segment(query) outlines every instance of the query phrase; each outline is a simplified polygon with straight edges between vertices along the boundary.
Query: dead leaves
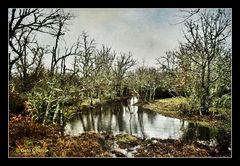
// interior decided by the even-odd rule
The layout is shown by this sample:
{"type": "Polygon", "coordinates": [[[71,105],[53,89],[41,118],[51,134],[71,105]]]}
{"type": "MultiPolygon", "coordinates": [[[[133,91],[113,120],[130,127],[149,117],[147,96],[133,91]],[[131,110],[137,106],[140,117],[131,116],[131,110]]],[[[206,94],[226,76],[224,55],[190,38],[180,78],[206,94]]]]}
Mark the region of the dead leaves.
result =
{"type": "Polygon", "coordinates": [[[23,122],[30,123],[32,121],[31,116],[21,115],[23,114],[19,114],[17,115],[11,115],[10,118],[10,123],[14,124],[15,123],[19,123],[23,122]]]}
{"type": "Polygon", "coordinates": [[[138,157],[211,157],[207,148],[201,148],[194,144],[190,144],[184,143],[179,140],[165,139],[167,140],[155,139],[151,139],[144,141],[139,149],[137,149],[137,153],[135,153],[135,156],[138,157]]]}
{"type": "Polygon", "coordinates": [[[93,133],[85,133],[78,137],[73,137],[67,136],[63,137],[57,136],[52,133],[57,133],[58,129],[52,127],[48,127],[40,125],[36,123],[33,123],[27,127],[25,123],[16,123],[14,124],[10,124],[10,135],[9,139],[10,151],[10,156],[13,157],[110,157],[110,154],[105,150],[103,148],[99,141],[105,138],[101,134],[93,133]]]}
{"type": "Polygon", "coordinates": [[[99,156],[104,157],[109,157],[110,155],[107,151],[103,150],[103,149],[99,142],[98,142],[100,135],[96,133],[94,134],[90,133],[88,134],[84,133],[78,137],[71,137],[69,136],[62,138],[57,139],[56,142],[55,146],[53,146],[51,147],[51,151],[54,151],[56,156],[67,157],[97,157],[99,156]],[[88,136],[88,137],[85,136],[89,135],[88,136]]]}

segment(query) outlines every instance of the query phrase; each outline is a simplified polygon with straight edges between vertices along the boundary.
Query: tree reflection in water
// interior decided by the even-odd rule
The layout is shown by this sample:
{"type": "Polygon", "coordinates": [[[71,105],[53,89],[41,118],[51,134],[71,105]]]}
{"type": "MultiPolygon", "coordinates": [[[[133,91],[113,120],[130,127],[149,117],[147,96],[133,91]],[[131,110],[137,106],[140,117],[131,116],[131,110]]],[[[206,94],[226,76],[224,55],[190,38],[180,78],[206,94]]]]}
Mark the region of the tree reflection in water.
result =
{"type": "Polygon", "coordinates": [[[123,132],[139,136],[143,138],[156,137],[164,139],[169,138],[177,139],[181,138],[187,140],[208,140],[214,137],[215,134],[213,134],[211,129],[186,121],[168,117],[163,116],[157,113],[150,110],[146,110],[134,105],[137,101],[136,97],[131,98],[131,99],[118,102],[110,103],[105,104],[101,106],[87,111],[83,111],[74,117],[66,124],[65,129],[65,134],[74,135],[80,134],[86,131],[102,131],[111,132],[117,134],[123,132]]]}

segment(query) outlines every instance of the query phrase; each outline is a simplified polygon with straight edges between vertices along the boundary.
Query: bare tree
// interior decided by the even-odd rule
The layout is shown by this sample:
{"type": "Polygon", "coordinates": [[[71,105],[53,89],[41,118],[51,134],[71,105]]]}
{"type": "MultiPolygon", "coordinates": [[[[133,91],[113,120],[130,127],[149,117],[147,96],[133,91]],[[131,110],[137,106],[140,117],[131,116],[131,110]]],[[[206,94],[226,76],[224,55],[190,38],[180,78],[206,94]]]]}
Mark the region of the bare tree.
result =
{"type": "Polygon", "coordinates": [[[97,97],[101,99],[101,95],[99,94],[108,93],[111,89],[109,85],[111,84],[113,77],[112,69],[113,67],[113,63],[115,59],[116,53],[111,51],[111,48],[105,47],[107,46],[102,45],[102,48],[99,50],[97,50],[97,54],[95,54],[94,61],[94,70],[93,72],[94,76],[95,88],[97,93],[97,97]]]}
{"type": "Polygon", "coordinates": [[[80,42],[78,38],[77,41],[77,42],[72,44],[70,47],[71,48],[65,48],[65,52],[61,54],[59,53],[57,57],[53,58],[54,60],[52,64],[53,64],[51,69],[52,75],[53,73],[56,68],[57,64],[61,61],[61,66],[60,73],[64,75],[66,71],[66,67],[65,62],[66,62],[66,58],[70,56],[76,56],[80,54],[80,42]]]}
{"type": "Polygon", "coordinates": [[[182,9],[178,10],[183,13],[184,13],[181,17],[183,20],[175,24],[180,24],[185,22],[189,20],[189,19],[193,19],[191,18],[201,12],[201,9],[199,8],[195,8],[197,9],[182,9]]]}
{"type": "Polygon", "coordinates": [[[94,69],[93,63],[95,50],[95,43],[94,39],[89,40],[89,37],[87,33],[86,32],[82,32],[82,38],[83,40],[81,44],[80,44],[82,49],[79,53],[77,61],[78,61],[79,66],[79,70],[83,77],[83,78],[87,78],[90,77],[94,69]]]}
{"type": "Polygon", "coordinates": [[[195,22],[191,20],[185,21],[185,25],[187,29],[187,33],[183,35],[187,41],[184,47],[188,50],[190,50],[188,55],[190,59],[194,64],[195,70],[199,72],[199,76],[200,82],[199,80],[198,88],[200,89],[199,94],[201,110],[200,109],[200,114],[208,114],[209,107],[211,102],[210,97],[210,88],[213,84],[218,78],[219,76],[215,78],[212,77],[212,70],[214,63],[215,59],[220,56],[220,53],[223,48],[224,44],[225,44],[226,38],[230,36],[231,32],[230,25],[231,27],[231,20],[227,15],[226,11],[223,9],[218,9],[216,13],[211,13],[208,11],[201,13],[199,21],[195,22]]]}
{"type": "Polygon", "coordinates": [[[159,70],[161,71],[162,75],[162,86],[161,88],[165,90],[170,94],[173,96],[175,96],[175,94],[171,93],[174,91],[176,94],[178,91],[177,87],[179,83],[178,80],[179,76],[180,78],[178,71],[179,66],[178,62],[177,53],[176,51],[168,51],[164,53],[166,54],[166,55],[156,59],[157,63],[159,66],[159,70]]]}
{"type": "Polygon", "coordinates": [[[79,71],[81,79],[81,82],[85,90],[86,96],[91,98],[91,104],[92,102],[93,95],[94,89],[94,57],[96,52],[95,43],[94,39],[89,40],[89,37],[87,33],[86,32],[82,32],[81,38],[82,36],[82,42],[80,42],[80,50],[76,57],[77,63],[77,68],[75,65],[75,70],[79,71]]]}
{"type": "Polygon", "coordinates": [[[38,9],[11,9],[9,15],[9,44],[11,51],[9,54],[9,74],[11,79],[11,73],[13,65],[22,57],[25,56],[26,50],[28,45],[35,40],[35,36],[34,33],[37,32],[45,33],[49,34],[53,34],[57,31],[58,21],[59,13],[59,9],[54,10],[38,9]]]}
{"type": "Polygon", "coordinates": [[[161,57],[156,59],[157,63],[160,67],[161,70],[164,71],[172,72],[173,71],[177,68],[177,61],[176,56],[174,51],[168,51],[164,54],[166,54],[166,56],[161,56],[161,57]]]}
{"type": "Polygon", "coordinates": [[[129,51],[129,54],[122,53],[119,58],[118,56],[117,58],[114,69],[113,70],[115,77],[115,88],[118,95],[122,96],[122,89],[123,81],[125,77],[128,70],[136,64],[136,62],[132,57],[132,55],[129,51]]]}
{"type": "Polygon", "coordinates": [[[162,80],[160,74],[159,70],[156,70],[158,69],[152,67],[148,67],[143,65],[143,66],[138,67],[135,71],[131,79],[132,79],[132,87],[134,90],[136,94],[137,91],[137,95],[144,101],[149,100],[153,100],[155,99],[156,89],[159,87],[162,80]]]}
{"type": "Polygon", "coordinates": [[[103,45],[102,45],[102,49],[98,50],[97,49],[97,54],[95,56],[95,72],[98,73],[105,72],[109,73],[112,68],[112,65],[114,61],[116,55],[114,51],[112,54],[111,50],[112,49],[107,47],[103,45]]]}
{"type": "MultiPolygon", "coordinates": [[[[57,23],[58,24],[57,31],[53,34],[52,34],[55,38],[55,44],[52,51],[52,58],[50,70],[51,75],[53,75],[54,72],[58,62],[61,60],[62,60],[62,63],[65,63],[65,60],[67,56],[73,55],[77,53],[77,49],[79,48],[79,41],[77,41],[76,47],[73,54],[72,50],[74,46],[71,47],[69,53],[67,48],[65,54],[61,56],[56,54],[58,49],[60,54],[59,46],[59,42],[61,37],[65,35],[66,30],[65,25],[67,25],[68,21],[72,20],[74,16],[69,13],[64,13],[63,10],[62,10],[58,17],[57,19],[56,17],[57,23]]],[[[61,65],[64,67],[64,64],[61,65]]]]}
{"type": "Polygon", "coordinates": [[[28,51],[26,47],[23,47],[23,53],[20,59],[15,63],[17,71],[18,71],[19,77],[21,81],[21,88],[23,91],[30,90],[35,82],[38,81],[43,73],[44,68],[43,63],[43,56],[47,54],[49,49],[39,46],[37,42],[35,42],[34,45],[30,45],[32,46],[26,44],[29,50],[28,51]]]}

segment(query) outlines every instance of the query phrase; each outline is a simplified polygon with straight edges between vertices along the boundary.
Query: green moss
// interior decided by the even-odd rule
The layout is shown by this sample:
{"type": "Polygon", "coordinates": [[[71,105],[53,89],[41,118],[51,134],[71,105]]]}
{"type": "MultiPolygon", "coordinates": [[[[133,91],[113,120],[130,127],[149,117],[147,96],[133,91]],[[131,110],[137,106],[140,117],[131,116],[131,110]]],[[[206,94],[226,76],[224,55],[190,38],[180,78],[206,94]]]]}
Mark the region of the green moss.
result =
{"type": "Polygon", "coordinates": [[[118,139],[119,142],[126,143],[133,142],[138,140],[136,137],[126,134],[119,136],[118,139]]]}
{"type": "Polygon", "coordinates": [[[124,149],[126,148],[133,147],[138,145],[140,140],[135,136],[127,134],[121,134],[116,136],[117,140],[117,145],[118,143],[119,147],[124,149]]]}
{"type": "Polygon", "coordinates": [[[71,106],[69,106],[65,108],[63,112],[64,113],[64,117],[67,118],[74,113],[78,112],[77,111],[77,107],[71,106]]]}
{"type": "Polygon", "coordinates": [[[33,141],[31,140],[26,140],[25,143],[26,146],[33,146],[33,141]]]}

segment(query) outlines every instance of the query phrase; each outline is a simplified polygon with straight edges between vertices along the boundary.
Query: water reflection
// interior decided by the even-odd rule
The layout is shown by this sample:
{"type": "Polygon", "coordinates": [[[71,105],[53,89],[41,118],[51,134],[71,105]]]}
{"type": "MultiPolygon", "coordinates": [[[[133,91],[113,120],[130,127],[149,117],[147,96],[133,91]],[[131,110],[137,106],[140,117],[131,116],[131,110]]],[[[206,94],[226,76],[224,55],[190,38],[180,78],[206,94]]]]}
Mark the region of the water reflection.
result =
{"type": "Polygon", "coordinates": [[[139,136],[144,138],[155,137],[165,139],[169,138],[176,139],[182,138],[188,140],[209,140],[213,136],[210,129],[187,121],[182,120],[163,116],[155,112],[149,110],[145,110],[133,104],[137,102],[137,97],[133,97],[133,98],[119,102],[104,105],[95,109],[89,110],[85,112],[80,113],[75,116],[66,124],[65,129],[65,134],[70,135],[76,136],[86,131],[104,131],[111,132],[115,134],[121,133],[123,132],[139,136]]]}
{"type": "Polygon", "coordinates": [[[195,141],[208,141],[205,143],[211,144],[215,144],[216,140],[217,141],[219,140],[215,137],[218,135],[219,131],[217,128],[211,128],[204,126],[200,125],[197,123],[188,123],[188,125],[184,132],[182,136],[182,139],[188,141],[188,142],[195,141]]]}

